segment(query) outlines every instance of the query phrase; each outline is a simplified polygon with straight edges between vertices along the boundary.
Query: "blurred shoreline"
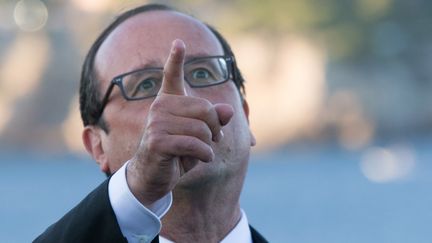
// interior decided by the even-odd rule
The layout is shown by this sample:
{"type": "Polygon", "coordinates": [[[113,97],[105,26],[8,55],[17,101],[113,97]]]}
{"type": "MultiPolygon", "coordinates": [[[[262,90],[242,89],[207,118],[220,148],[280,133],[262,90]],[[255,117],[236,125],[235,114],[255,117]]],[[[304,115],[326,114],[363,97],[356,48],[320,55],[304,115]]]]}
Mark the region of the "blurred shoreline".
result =
{"type": "MultiPolygon", "coordinates": [[[[429,226],[432,222],[432,215],[429,209],[432,202],[432,196],[429,192],[432,185],[432,152],[429,148],[432,144],[432,139],[421,138],[406,144],[398,150],[391,147],[395,144],[382,143],[380,148],[395,153],[408,148],[415,155],[414,166],[410,168],[400,161],[382,160],[368,162],[376,165],[375,172],[381,170],[381,174],[368,174],[364,167],[364,154],[360,152],[351,152],[327,145],[319,147],[290,146],[269,152],[253,153],[241,200],[242,207],[246,210],[250,222],[272,242],[283,242],[287,240],[301,242],[344,243],[349,238],[351,243],[370,242],[408,242],[425,243],[430,241],[430,233],[429,226]],[[408,174],[394,173],[399,167],[410,170],[408,174]]],[[[93,161],[89,157],[73,154],[55,154],[36,153],[21,151],[1,151],[0,155],[1,159],[0,182],[0,242],[29,242],[51,224],[69,210],[94,188],[106,178],[93,161]]]]}

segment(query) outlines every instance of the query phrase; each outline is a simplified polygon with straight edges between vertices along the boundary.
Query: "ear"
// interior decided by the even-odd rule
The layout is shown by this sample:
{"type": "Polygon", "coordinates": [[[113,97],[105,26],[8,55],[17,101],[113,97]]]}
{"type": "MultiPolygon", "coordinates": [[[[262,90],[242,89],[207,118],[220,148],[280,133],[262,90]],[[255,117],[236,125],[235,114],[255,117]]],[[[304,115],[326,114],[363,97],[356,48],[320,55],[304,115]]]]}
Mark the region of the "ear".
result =
{"type": "Polygon", "coordinates": [[[108,160],[103,147],[101,138],[104,131],[98,127],[91,125],[85,127],[83,131],[82,136],[83,143],[88,153],[89,153],[99,166],[102,172],[106,173],[110,174],[109,163],[108,165],[108,160]]]}
{"type": "MultiPolygon", "coordinates": [[[[245,114],[248,124],[250,124],[249,121],[249,106],[247,101],[244,97],[243,100],[243,110],[245,114]]],[[[249,145],[254,146],[256,145],[256,140],[252,132],[249,127],[251,140],[251,144],[249,145]]]]}

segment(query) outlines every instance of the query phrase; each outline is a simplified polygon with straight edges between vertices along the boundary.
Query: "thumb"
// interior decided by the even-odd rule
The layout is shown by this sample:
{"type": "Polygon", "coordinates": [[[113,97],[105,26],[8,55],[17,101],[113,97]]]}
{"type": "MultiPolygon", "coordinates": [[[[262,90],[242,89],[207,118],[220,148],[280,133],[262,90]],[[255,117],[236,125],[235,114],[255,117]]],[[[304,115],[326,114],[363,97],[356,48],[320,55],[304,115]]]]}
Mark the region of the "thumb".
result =
{"type": "Polygon", "coordinates": [[[183,68],[185,53],[185,45],[183,41],[179,39],[175,39],[172,44],[170,53],[164,67],[164,75],[161,87],[159,94],[162,94],[185,95],[184,83],[183,79],[184,75],[183,72],[183,68]]]}

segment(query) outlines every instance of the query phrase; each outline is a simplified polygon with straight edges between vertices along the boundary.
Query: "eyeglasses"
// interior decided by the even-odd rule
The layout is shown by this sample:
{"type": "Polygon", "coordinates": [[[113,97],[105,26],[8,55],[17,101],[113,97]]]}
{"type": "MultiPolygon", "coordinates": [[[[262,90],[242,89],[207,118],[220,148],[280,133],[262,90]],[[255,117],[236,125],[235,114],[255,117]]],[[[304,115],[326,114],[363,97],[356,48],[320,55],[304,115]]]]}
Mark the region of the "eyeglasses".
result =
{"type": "MultiPolygon", "coordinates": [[[[125,73],[115,77],[112,81],[105,94],[97,116],[97,120],[98,122],[108,101],[111,93],[115,85],[119,86],[123,97],[129,101],[136,100],[140,100],[156,96],[160,90],[163,78],[163,68],[145,68],[125,73]]],[[[224,83],[232,78],[234,80],[233,74],[234,66],[234,58],[230,56],[210,56],[206,57],[195,58],[184,63],[184,80],[193,88],[202,88],[217,85],[224,83]]]]}

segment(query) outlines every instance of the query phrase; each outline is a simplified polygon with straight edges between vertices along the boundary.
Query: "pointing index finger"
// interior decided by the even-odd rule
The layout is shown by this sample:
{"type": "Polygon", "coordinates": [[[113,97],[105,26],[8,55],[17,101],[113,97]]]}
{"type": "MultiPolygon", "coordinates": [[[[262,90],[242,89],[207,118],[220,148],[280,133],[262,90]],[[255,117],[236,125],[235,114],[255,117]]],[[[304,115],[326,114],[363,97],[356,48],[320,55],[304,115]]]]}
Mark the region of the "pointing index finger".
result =
{"type": "Polygon", "coordinates": [[[185,95],[184,83],[183,79],[184,75],[183,72],[183,68],[185,53],[185,45],[183,41],[179,39],[175,39],[172,44],[170,53],[168,58],[165,64],[164,71],[164,76],[161,88],[159,92],[161,95],[161,93],[177,95],[185,95]]]}

